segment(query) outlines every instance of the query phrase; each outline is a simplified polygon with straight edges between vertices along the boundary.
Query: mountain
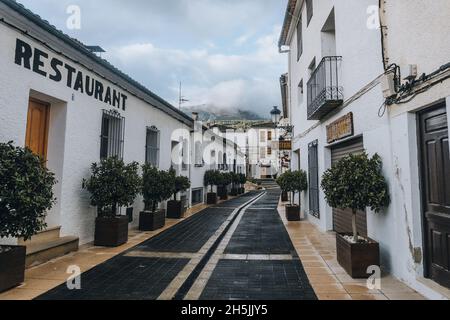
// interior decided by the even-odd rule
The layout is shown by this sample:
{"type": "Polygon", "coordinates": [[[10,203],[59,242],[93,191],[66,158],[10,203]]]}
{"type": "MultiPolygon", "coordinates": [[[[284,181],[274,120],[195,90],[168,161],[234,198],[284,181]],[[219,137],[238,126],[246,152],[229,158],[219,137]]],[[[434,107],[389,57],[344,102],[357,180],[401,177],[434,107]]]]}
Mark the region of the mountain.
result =
{"type": "Polygon", "coordinates": [[[231,108],[226,110],[222,110],[205,105],[197,106],[182,107],[181,111],[189,115],[196,111],[199,115],[199,121],[213,121],[236,120],[266,120],[259,115],[254,112],[246,110],[236,109],[231,108]]]}

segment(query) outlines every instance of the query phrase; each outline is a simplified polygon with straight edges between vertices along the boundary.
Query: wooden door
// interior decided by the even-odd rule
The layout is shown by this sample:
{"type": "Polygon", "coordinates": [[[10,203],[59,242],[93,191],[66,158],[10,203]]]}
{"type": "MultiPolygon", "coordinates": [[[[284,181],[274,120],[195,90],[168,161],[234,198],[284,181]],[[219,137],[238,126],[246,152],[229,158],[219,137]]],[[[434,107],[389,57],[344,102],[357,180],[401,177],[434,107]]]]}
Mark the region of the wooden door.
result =
{"type": "MultiPolygon", "coordinates": [[[[340,145],[332,148],[332,165],[333,165],[346,156],[350,154],[361,154],[364,152],[364,148],[363,139],[361,138],[340,145]]],[[[333,208],[333,228],[335,232],[340,233],[352,233],[352,218],[353,214],[351,209],[346,209],[344,210],[336,208],[333,208]]],[[[367,226],[367,213],[364,211],[357,211],[357,230],[360,236],[367,237],[368,233],[367,226]]]]}
{"type": "Polygon", "coordinates": [[[445,102],[437,106],[420,114],[421,156],[423,202],[425,243],[426,275],[430,278],[442,285],[450,288],[450,170],[449,139],[447,116],[445,102]]]}
{"type": "Polygon", "coordinates": [[[29,104],[28,113],[25,145],[34,153],[43,158],[41,159],[47,160],[48,131],[49,119],[49,105],[34,100],[30,100],[29,104]]]}

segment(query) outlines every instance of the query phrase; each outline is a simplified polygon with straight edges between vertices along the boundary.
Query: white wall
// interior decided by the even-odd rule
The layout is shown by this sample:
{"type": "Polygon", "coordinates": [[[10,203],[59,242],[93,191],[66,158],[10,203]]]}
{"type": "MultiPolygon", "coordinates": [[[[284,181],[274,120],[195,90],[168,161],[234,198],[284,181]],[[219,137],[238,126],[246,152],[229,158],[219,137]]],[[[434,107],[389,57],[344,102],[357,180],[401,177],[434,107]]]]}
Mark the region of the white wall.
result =
{"type": "MultiPolygon", "coordinates": [[[[17,37],[47,53],[51,58],[57,56],[53,52],[2,24],[0,28],[0,45],[3,49],[0,53],[0,63],[2,67],[0,78],[0,141],[13,141],[17,145],[24,146],[27,120],[28,102],[31,95],[40,97],[51,104],[48,163],[49,169],[55,172],[59,182],[55,189],[55,194],[58,198],[58,203],[49,214],[48,221],[49,226],[62,225],[62,235],[75,235],[80,237],[81,244],[90,242],[93,238],[96,209],[90,206],[88,193],[81,189],[82,179],[89,177],[91,163],[100,161],[100,137],[102,110],[114,108],[65,86],[65,79],[61,82],[55,82],[14,63],[14,51],[17,37]]],[[[127,111],[118,110],[125,118],[125,133],[124,158],[126,162],[137,161],[141,164],[145,162],[146,127],[155,126],[161,131],[160,169],[169,169],[171,164],[171,146],[172,132],[180,128],[188,130],[191,128],[128,93],[127,111]]],[[[80,66],[76,68],[106,84],[107,80],[102,79],[80,66]]],[[[135,216],[144,206],[139,198],[135,204],[135,216]]],[[[64,62],[68,61],[62,57],[57,57],[64,62]]],[[[111,87],[118,89],[110,82],[111,87]]]]}

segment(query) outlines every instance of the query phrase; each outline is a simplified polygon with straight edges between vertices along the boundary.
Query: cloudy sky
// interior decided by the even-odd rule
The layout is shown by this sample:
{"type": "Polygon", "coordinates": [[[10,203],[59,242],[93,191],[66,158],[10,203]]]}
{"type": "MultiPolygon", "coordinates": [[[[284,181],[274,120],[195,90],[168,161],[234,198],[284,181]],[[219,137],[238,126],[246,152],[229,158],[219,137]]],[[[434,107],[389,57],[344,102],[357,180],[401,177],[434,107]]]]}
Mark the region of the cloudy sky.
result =
{"type": "Polygon", "coordinates": [[[108,52],[102,56],[150,89],[173,104],[178,105],[179,81],[183,82],[184,96],[191,101],[186,105],[207,105],[214,111],[236,109],[250,110],[267,117],[272,105],[281,105],[279,82],[279,76],[287,70],[287,58],[277,52],[277,42],[284,16],[287,0],[95,0],[18,0],[24,5],[70,35],[87,44],[102,46],[108,52]],[[67,29],[67,8],[71,5],[78,5],[81,10],[81,30],[71,30],[67,29]]]}

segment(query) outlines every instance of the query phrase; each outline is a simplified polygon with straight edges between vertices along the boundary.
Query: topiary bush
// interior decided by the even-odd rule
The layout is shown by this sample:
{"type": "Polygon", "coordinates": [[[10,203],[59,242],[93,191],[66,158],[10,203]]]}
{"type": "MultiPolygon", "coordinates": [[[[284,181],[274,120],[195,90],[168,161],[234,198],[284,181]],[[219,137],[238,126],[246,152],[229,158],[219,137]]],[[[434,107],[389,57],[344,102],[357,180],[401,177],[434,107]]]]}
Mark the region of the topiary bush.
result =
{"type": "Polygon", "coordinates": [[[143,175],[142,193],[143,195],[145,207],[145,211],[150,211],[154,213],[158,204],[163,201],[170,199],[175,192],[175,176],[171,172],[160,170],[148,164],[147,164],[142,167],[143,175]]]}
{"type": "Polygon", "coordinates": [[[207,187],[209,186],[210,187],[210,191],[212,194],[213,190],[213,186],[217,186],[219,181],[219,172],[215,170],[209,170],[205,172],[204,177],[204,186],[207,187]]]}
{"type": "Polygon", "coordinates": [[[83,189],[87,190],[91,194],[90,198],[92,206],[98,206],[98,212],[100,217],[117,217],[118,207],[131,206],[134,202],[135,198],[139,194],[142,181],[138,173],[139,165],[136,161],[125,165],[124,161],[116,157],[112,157],[97,163],[92,164],[91,169],[91,178],[83,180],[83,189]]]}
{"type": "Polygon", "coordinates": [[[170,170],[170,174],[173,176],[174,190],[173,196],[175,201],[177,200],[177,194],[180,192],[188,190],[191,186],[191,182],[190,181],[187,177],[183,176],[176,176],[176,173],[174,169],[173,168],[170,170]]]}
{"type": "Polygon", "coordinates": [[[295,194],[301,192],[308,190],[308,184],[307,175],[305,171],[301,170],[299,171],[288,171],[278,177],[276,181],[279,186],[283,192],[290,193],[292,194],[290,201],[291,206],[294,205],[295,194]]]}
{"type": "Polygon", "coordinates": [[[43,160],[32,153],[29,149],[14,146],[12,142],[0,143],[0,238],[6,238],[8,237],[29,239],[36,234],[46,228],[45,218],[48,210],[50,210],[56,201],[53,192],[53,186],[57,183],[54,174],[47,169],[43,160]]]}
{"type": "Polygon", "coordinates": [[[324,192],[328,204],[332,207],[342,209],[351,209],[353,213],[353,217],[352,221],[354,241],[358,243],[358,238],[356,222],[357,211],[364,211],[369,207],[377,213],[389,205],[391,200],[389,193],[388,185],[382,173],[382,159],[377,153],[371,158],[365,153],[358,155],[350,155],[344,158],[337,163],[330,169],[325,172],[322,178],[321,186],[324,192]]]}

